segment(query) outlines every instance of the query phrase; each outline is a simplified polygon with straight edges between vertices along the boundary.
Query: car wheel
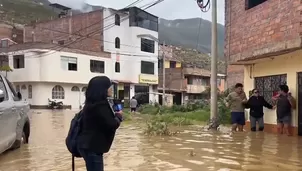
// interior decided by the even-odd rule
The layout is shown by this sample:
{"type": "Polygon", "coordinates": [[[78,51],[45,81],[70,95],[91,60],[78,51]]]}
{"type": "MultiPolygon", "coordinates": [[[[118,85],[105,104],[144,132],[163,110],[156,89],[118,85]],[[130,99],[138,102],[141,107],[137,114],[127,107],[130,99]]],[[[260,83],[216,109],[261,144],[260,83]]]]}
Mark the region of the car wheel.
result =
{"type": "Polygon", "coordinates": [[[27,144],[28,143],[28,139],[26,135],[25,131],[23,131],[20,143],[20,147],[22,144],[27,144]]]}
{"type": "Polygon", "coordinates": [[[24,128],[23,130],[21,140],[16,140],[12,146],[11,149],[16,149],[20,148],[23,144],[28,144],[28,139],[29,139],[28,135],[25,130],[24,128]]]}

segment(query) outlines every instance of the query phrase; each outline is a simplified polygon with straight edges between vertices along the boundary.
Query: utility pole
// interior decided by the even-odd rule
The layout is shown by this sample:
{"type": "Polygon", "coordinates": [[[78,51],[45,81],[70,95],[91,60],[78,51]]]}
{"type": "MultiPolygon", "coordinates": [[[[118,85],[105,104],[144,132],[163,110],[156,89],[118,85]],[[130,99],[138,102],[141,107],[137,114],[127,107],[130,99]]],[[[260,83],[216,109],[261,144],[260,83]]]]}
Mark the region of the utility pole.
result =
{"type": "Polygon", "coordinates": [[[163,71],[162,72],[163,76],[163,80],[162,91],[163,89],[162,98],[162,106],[165,106],[166,102],[165,104],[165,98],[166,100],[165,95],[165,89],[166,81],[165,66],[165,49],[166,45],[164,40],[163,43],[163,48],[162,53],[163,51],[162,60],[163,62],[162,67],[163,71]]]}
{"type": "Polygon", "coordinates": [[[217,109],[218,106],[217,105],[217,58],[218,54],[217,47],[217,0],[212,0],[212,33],[211,52],[211,120],[215,122],[218,116],[217,109]]]}

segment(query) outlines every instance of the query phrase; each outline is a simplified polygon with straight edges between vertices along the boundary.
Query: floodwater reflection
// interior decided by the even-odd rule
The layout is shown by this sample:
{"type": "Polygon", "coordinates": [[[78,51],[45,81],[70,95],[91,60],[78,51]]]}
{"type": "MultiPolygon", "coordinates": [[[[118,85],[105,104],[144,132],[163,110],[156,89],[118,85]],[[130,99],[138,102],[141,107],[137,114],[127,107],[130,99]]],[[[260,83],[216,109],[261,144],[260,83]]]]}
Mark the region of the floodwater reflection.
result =
{"type": "MultiPolygon", "coordinates": [[[[209,132],[196,127],[185,128],[179,135],[172,137],[148,137],[141,134],[142,129],[133,124],[124,124],[119,130],[110,153],[105,155],[105,166],[107,171],[212,171],[244,170],[248,171],[257,170],[302,170],[301,157],[302,150],[301,139],[297,137],[280,136],[258,132],[254,133],[248,132],[231,134],[227,131],[219,132],[209,132]]],[[[24,146],[20,149],[0,155],[0,171],[67,171],[71,170],[71,156],[68,152],[65,146],[65,138],[69,128],[69,124],[74,112],[68,111],[58,111],[54,112],[46,111],[32,111],[31,120],[31,135],[30,144],[24,146]]],[[[85,171],[84,164],[81,159],[76,159],[76,167],[78,171],[85,171]]]]}

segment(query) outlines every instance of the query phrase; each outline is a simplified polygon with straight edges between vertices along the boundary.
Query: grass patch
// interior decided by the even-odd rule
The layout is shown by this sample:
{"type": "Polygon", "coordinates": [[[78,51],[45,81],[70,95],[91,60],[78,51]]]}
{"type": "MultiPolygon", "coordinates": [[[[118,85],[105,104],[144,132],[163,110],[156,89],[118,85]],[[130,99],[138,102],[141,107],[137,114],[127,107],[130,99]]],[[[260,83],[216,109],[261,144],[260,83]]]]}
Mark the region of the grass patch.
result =
{"type": "MultiPolygon", "coordinates": [[[[174,105],[170,107],[165,107],[157,105],[145,105],[141,106],[138,110],[142,116],[147,115],[151,117],[144,117],[147,118],[147,124],[146,128],[145,133],[149,135],[173,135],[169,129],[169,125],[178,126],[183,126],[197,124],[204,124],[209,122],[210,118],[210,109],[209,104],[205,101],[201,101],[185,105],[174,105]]],[[[218,106],[218,117],[221,124],[228,124],[230,121],[230,112],[228,108],[224,105],[223,101],[219,101],[218,106]]]]}

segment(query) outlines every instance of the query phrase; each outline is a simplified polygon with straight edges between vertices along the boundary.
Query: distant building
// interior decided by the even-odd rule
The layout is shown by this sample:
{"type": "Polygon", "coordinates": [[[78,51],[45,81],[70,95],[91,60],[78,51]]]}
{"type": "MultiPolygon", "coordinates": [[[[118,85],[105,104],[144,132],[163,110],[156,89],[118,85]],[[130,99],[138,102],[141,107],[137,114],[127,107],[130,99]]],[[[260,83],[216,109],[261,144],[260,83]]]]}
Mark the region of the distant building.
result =
{"type": "Polygon", "coordinates": [[[11,44],[9,43],[15,42],[12,44],[17,43],[23,43],[23,26],[14,24],[4,23],[5,22],[1,23],[0,24],[0,39],[1,41],[0,48],[4,48],[11,44]]]}
{"type": "Polygon", "coordinates": [[[107,26],[111,26],[103,30],[104,45],[104,51],[111,52],[111,57],[115,70],[112,76],[114,79],[120,81],[119,90],[118,89],[120,96],[124,99],[128,99],[135,95],[142,95],[145,103],[154,102],[158,102],[158,96],[152,92],[157,92],[158,78],[158,17],[155,16],[140,9],[135,7],[124,9],[119,11],[111,9],[103,9],[104,25],[107,26]],[[115,16],[107,19],[111,15],[115,16]],[[114,23],[115,27],[112,27],[112,23],[114,23]]]}
{"type": "MultiPolygon", "coordinates": [[[[185,103],[189,100],[201,99],[206,98],[203,93],[210,85],[210,71],[197,66],[193,64],[192,65],[188,64],[191,61],[182,60],[181,56],[176,57],[172,47],[170,46],[160,46],[159,56],[161,60],[164,54],[165,56],[165,61],[161,61],[159,67],[159,91],[162,92],[163,81],[163,77],[162,68],[165,67],[165,77],[166,81],[165,86],[165,91],[170,94],[173,94],[173,103],[177,104],[181,104],[185,103]]],[[[221,74],[218,74],[217,84],[219,91],[224,91],[225,85],[225,75],[221,74]]],[[[161,102],[161,98],[158,100],[161,102]]]]}
{"type": "Polygon", "coordinates": [[[111,76],[113,71],[112,64],[109,53],[99,52],[91,52],[68,48],[61,49],[60,51],[52,49],[53,45],[52,44],[38,43],[27,43],[23,44],[19,44],[11,46],[8,51],[7,55],[9,65],[14,71],[8,73],[8,79],[13,82],[17,92],[21,92],[23,99],[29,102],[32,108],[46,108],[48,103],[48,99],[62,101],[67,108],[78,109],[83,104],[85,100],[84,94],[87,87],[87,83],[93,76],[104,75],[111,76]]]}
{"type": "MultiPolygon", "coordinates": [[[[287,2],[271,0],[244,0],[226,0],[226,14],[225,18],[226,34],[225,56],[229,62],[228,71],[228,86],[233,85],[237,82],[243,82],[246,95],[254,88],[258,89],[260,92],[269,103],[273,104],[272,99],[273,95],[279,90],[278,86],[282,84],[287,84],[293,96],[298,100],[297,104],[298,108],[292,112],[292,130],[294,134],[302,135],[302,106],[300,102],[302,98],[302,62],[301,58],[302,52],[302,27],[301,23],[302,5],[300,1],[296,0],[287,1],[287,2]]],[[[264,110],[265,130],[272,132],[277,132],[276,122],[276,110],[264,110]]]]}
{"type": "MultiPolygon", "coordinates": [[[[44,51],[52,51],[56,53],[46,57],[57,58],[59,62],[49,66],[53,69],[52,73],[46,72],[46,66],[41,68],[37,72],[52,74],[51,80],[41,79],[33,82],[54,82],[71,85],[79,86],[86,83],[87,84],[89,79],[96,75],[106,75],[119,83],[118,88],[118,98],[127,100],[136,95],[143,96],[144,103],[154,102],[158,101],[157,89],[158,79],[158,17],[155,16],[135,7],[120,10],[108,9],[104,9],[76,15],[67,15],[68,8],[59,6],[59,8],[65,11],[64,16],[60,15],[58,18],[48,21],[34,22],[24,28],[24,43],[23,51],[17,50],[19,55],[24,55],[25,66],[30,66],[25,63],[34,59],[27,58],[28,54],[44,51]],[[59,64],[62,57],[72,58],[78,67],[77,71],[66,71],[61,68],[59,64]],[[102,72],[94,74],[89,69],[89,64],[92,59],[97,61],[91,64],[92,66],[103,67],[102,72]],[[40,43],[54,46],[51,48],[37,47],[35,46],[40,43]],[[74,53],[65,53],[64,49],[72,49],[74,53]],[[95,55],[85,55],[81,53],[91,53],[95,55]],[[73,74],[81,76],[77,78],[69,74],[73,74]],[[58,71],[66,73],[61,75],[58,71]],[[107,54],[105,55],[96,55],[94,54],[107,54]],[[68,74],[71,78],[66,78],[68,74]],[[86,78],[82,79],[82,75],[86,78]]],[[[12,77],[11,81],[18,85],[29,82],[28,77],[23,78],[20,74],[23,69],[14,68],[12,73],[8,74],[12,77]],[[22,80],[14,79],[22,77],[22,80]]],[[[25,72],[35,72],[28,68],[25,72]]],[[[67,100],[65,104],[72,103],[67,100]]],[[[41,59],[47,59],[44,55],[41,59]]],[[[65,95],[64,99],[70,98],[65,95]]],[[[48,92],[52,91],[49,87],[48,92]]],[[[13,53],[14,49],[9,51],[13,53]]],[[[42,97],[45,98],[50,95],[42,97]]]]}

